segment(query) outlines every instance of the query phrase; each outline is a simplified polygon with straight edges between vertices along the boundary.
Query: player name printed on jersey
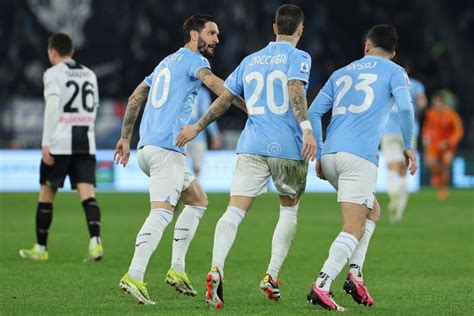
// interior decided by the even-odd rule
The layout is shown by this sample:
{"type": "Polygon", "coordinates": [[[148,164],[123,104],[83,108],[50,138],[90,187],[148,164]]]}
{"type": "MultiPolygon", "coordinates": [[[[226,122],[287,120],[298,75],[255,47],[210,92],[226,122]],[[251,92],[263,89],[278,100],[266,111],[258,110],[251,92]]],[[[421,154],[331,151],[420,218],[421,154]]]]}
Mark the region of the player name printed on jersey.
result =
{"type": "Polygon", "coordinates": [[[292,46],[289,42],[280,42],[271,42],[264,48],[246,57],[227,79],[224,84],[227,90],[236,95],[243,95],[248,109],[249,117],[239,139],[237,147],[237,153],[242,153],[296,160],[301,160],[302,132],[292,110],[291,111],[288,89],[288,81],[297,80],[304,82],[306,90],[310,75],[311,59],[309,54],[292,46]]]}
{"type": "Polygon", "coordinates": [[[48,69],[44,74],[44,95],[45,99],[55,97],[59,97],[59,104],[56,110],[53,131],[50,142],[50,152],[53,154],[63,155],[78,154],[95,154],[96,149],[94,129],[99,98],[97,78],[92,70],[72,60],[67,60],[56,65],[48,69]]]}
{"type": "Polygon", "coordinates": [[[275,55],[261,55],[252,57],[250,62],[249,65],[250,66],[258,64],[263,65],[282,64],[286,64],[288,57],[286,54],[279,54],[275,55]]]}
{"type": "Polygon", "coordinates": [[[353,63],[346,66],[346,71],[357,70],[372,69],[376,67],[377,66],[377,62],[365,62],[363,63],[353,63]]]}

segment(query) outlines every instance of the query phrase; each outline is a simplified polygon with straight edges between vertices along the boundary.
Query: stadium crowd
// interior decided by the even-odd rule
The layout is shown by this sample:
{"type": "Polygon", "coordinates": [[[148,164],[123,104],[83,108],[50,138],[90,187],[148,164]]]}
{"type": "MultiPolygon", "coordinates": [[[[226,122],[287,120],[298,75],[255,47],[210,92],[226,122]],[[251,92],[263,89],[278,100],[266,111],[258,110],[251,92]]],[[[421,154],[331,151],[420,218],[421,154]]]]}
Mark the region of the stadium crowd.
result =
{"type": "MultiPolygon", "coordinates": [[[[0,147],[35,147],[30,144],[12,143],[15,138],[14,132],[6,114],[11,105],[11,99],[16,96],[27,98],[42,98],[42,73],[48,66],[46,55],[46,39],[53,31],[72,30],[72,38],[80,44],[76,50],[76,57],[79,61],[91,66],[98,76],[101,98],[125,101],[137,82],[146,76],[149,70],[179,43],[181,24],[185,17],[197,12],[214,14],[219,19],[220,35],[219,53],[212,62],[213,72],[225,78],[245,55],[265,45],[273,36],[270,27],[274,12],[280,1],[205,1],[193,2],[178,0],[168,3],[153,0],[135,1],[130,0],[73,1],[4,0],[0,2],[0,112],[0,130],[3,135],[0,147]]],[[[460,145],[461,150],[468,150],[468,144],[474,142],[474,133],[470,127],[474,122],[474,112],[469,106],[474,100],[469,73],[471,66],[462,62],[464,56],[471,56],[474,50],[467,39],[474,31],[474,6],[466,1],[405,1],[389,0],[381,2],[366,0],[347,1],[342,8],[337,1],[292,1],[302,7],[307,14],[301,48],[311,53],[313,61],[309,94],[310,103],[331,72],[349,61],[361,56],[360,44],[367,29],[377,23],[391,23],[397,27],[400,37],[398,52],[411,60],[412,68],[411,76],[425,83],[428,99],[436,89],[450,88],[458,98],[458,108],[466,128],[465,138],[460,145]],[[355,11],[359,12],[356,24],[353,15],[355,11]],[[450,13],[443,15],[436,15],[441,11],[450,13]]],[[[221,129],[240,130],[246,118],[236,109],[230,111],[219,121],[221,129]]],[[[113,102],[117,116],[124,111],[122,102],[113,102]]]]}

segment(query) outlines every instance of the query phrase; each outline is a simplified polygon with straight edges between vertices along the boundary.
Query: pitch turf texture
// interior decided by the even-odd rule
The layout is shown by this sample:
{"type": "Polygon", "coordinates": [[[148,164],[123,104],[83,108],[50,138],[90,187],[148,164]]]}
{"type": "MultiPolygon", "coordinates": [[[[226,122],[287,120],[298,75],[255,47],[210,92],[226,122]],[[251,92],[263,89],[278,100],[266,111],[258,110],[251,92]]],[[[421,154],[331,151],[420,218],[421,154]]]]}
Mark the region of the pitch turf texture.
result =
{"type": "MultiPolygon", "coordinates": [[[[54,217],[50,233],[48,262],[32,262],[21,259],[17,253],[21,247],[30,247],[34,242],[34,220],[37,194],[0,194],[1,209],[0,216],[0,314],[102,314],[106,315],[145,314],[211,315],[204,300],[205,277],[210,267],[214,227],[225,208],[228,198],[228,194],[209,194],[210,204],[188,253],[187,271],[198,292],[198,296],[193,298],[180,295],[163,283],[170,261],[173,222],[168,228],[157,250],[151,259],[146,276],[149,293],[158,303],[154,306],[139,305],[118,291],[118,281],[127,270],[134,248],[135,236],[148,213],[148,194],[99,193],[98,197],[102,210],[102,230],[105,258],[99,263],[83,263],[88,243],[88,234],[82,209],[73,193],[60,193],[54,206],[54,217]]],[[[436,200],[434,190],[425,190],[411,196],[404,222],[399,226],[390,225],[385,212],[372,239],[365,267],[366,282],[376,303],[370,308],[357,305],[341,290],[346,269],[332,285],[336,300],[353,314],[474,315],[473,278],[473,233],[473,191],[452,191],[448,201],[442,202],[436,200]]],[[[328,312],[306,303],[307,291],[327,256],[329,246],[339,231],[341,218],[334,194],[306,194],[302,200],[299,213],[298,230],[292,248],[280,274],[282,281],[282,300],[277,303],[265,299],[258,286],[268,264],[272,234],[278,217],[278,196],[269,194],[259,197],[240,227],[237,238],[226,263],[225,302],[224,314],[278,314],[282,315],[323,314],[328,312]]],[[[387,205],[387,196],[381,193],[378,198],[383,206],[387,205]]]]}

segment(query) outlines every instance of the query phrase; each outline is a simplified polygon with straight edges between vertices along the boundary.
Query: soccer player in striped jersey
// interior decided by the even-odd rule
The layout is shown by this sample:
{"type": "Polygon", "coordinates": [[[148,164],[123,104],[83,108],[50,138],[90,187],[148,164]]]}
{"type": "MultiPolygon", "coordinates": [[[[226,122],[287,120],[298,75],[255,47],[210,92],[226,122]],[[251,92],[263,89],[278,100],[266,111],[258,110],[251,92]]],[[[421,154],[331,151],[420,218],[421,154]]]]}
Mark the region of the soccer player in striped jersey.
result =
{"type": "Polygon", "coordinates": [[[58,189],[63,187],[65,177],[69,176],[72,188],[77,189],[85,214],[90,236],[88,259],[96,261],[101,259],[103,255],[103,249],[100,237],[100,209],[95,196],[95,174],[96,162],[95,153],[96,149],[94,128],[99,100],[97,79],[93,71],[72,59],[74,52],[72,42],[68,35],[60,33],[51,36],[48,41],[48,56],[52,66],[44,74],[44,87],[45,109],[42,142],[42,157],[40,169],[40,190],[36,216],[36,231],[37,241],[32,249],[20,249],[20,254],[23,258],[43,261],[48,259],[47,242],[49,229],[52,221],[53,203],[58,189]]]}

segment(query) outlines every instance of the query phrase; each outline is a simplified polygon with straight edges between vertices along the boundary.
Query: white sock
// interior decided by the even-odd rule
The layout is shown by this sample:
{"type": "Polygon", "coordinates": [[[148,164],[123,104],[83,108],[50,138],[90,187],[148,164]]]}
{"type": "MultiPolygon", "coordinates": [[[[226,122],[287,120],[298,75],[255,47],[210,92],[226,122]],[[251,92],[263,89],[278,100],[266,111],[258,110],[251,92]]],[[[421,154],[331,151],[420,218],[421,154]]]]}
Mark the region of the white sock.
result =
{"type": "Polygon", "coordinates": [[[96,246],[101,244],[101,241],[100,237],[96,236],[92,237],[91,236],[89,244],[89,248],[94,248],[96,246]]]}
{"type": "Polygon", "coordinates": [[[351,257],[353,253],[357,246],[358,242],[357,238],[351,234],[344,232],[340,232],[332,244],[329,250],[329,257],[325,262],[321,271],[316,281],[316,285],[324,290],[329,291],[331,283],[338,275],[351,257]]]}
{"type": "Polygon", "coordinates": [[[165,229],[172,220],[173,216],[173,212],[162,208],[156,208],[151,210],[149,215],[145,221],[136,238],[135,251],[129,269],[128,274],[133,278],[143,282],[144,274],[150,258],[157,247],[161,239],[165,229]]]}
{"type": "Polygon", "coordinates": [[[35,248],[37,252],[45,252],[46,250],[46,246],[44,245],[35,244],[35,248]]]}
{"type": "Polygon", "coordinates": [[[223,215],[219,220],[216,227],[214,238],[214,242],[212,262],[212,267],[217,267],[223,276],[223,269],[225,260],[236,237],[238,227],[241,222],[247,213],[243,210],[235,207],[229,206],[226,211],[223,215]]]}
{"type": "Polygon", "coordinates": [[[400,177],[399,184],[399,188],[398,192],[399,192],[398,196],[399,196],[396,207],[396,213],[395,218],[397,221],[401,221],[404,212],[408,201],[409,194],[407,186],[407,177],[400,177]]]}
{"type": "Polygon", "coordinates": [[[173,240],[172,255],[171,267],[175,269],[179,273],[185,272],[185,258],[190,244],[194,236],[200,221],[205,212],[206,208],[197,206],[186,205],[178,218],[175,225],[173,240]]]}
{"type": "Polygon", "coordinates": [[[398,202],[399,197],[400,177],[397,171],[389,170],[387,172],[387,192],[389,196],[389,206],[388,204],[389,214],[392,221],[395,219],[395,215],[396,209],[398,202]]]}
{"type": "Polygon", "coordinates": [[[358,244],[349,261],[350,270],[356,279],[361,280],[363,277],[362,273],[362,269],[365,259],[366,254],[369,244],[372,235],[375,229],[376,225],[374,222],[367,218],[365,225],[365,229],[364,233],[358,243],[358,244]]]}
{"type": "Polygon", "coordinates": [[[294,206],[280,206],[280,216],[273,235],[272,244],[272,253],[270,263],[267,272],[274,280],[278,279],[278,275],[281,267],[288,253],[296,232],[297,222],[297,213],[299,205],[298,204],[294,206]]]}

